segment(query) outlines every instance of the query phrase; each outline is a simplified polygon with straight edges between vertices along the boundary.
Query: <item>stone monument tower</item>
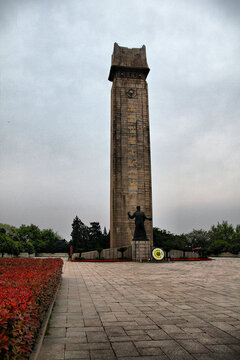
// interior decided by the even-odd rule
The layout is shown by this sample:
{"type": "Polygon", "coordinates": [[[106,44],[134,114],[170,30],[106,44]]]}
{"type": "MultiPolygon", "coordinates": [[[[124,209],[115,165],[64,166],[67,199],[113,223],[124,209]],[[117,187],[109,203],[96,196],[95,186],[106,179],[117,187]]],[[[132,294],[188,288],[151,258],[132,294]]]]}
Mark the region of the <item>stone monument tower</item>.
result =
{"type": "MultiPolygon", "coordinates": [[[[121,47],[115,42],[112,57],[112,62],[109,76],[109,80],[113,83],[111,93],[111,192],[110,221],[111,247],[121,247],[131,245],[135,226],[133,222],[128,220],[128,212],[135,212],[136,206],[140,205],[142,210],[148,217],[152,217],[151,165],[150,152],[149,118],[148,107],[148,90],[146,78],[150,70],[147,63],[145,46],[131,49],[125,47],[121,47]]],[[[152,245],[152,221],[148,221],[145,226],[148,239],[152,245]]]]}

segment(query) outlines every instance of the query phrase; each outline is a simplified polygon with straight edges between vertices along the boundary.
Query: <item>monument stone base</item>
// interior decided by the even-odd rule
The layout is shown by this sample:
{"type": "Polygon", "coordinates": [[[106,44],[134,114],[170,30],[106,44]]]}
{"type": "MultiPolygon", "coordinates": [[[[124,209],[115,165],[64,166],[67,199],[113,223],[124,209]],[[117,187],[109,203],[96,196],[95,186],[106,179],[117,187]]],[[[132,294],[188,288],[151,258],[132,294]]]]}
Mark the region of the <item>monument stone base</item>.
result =
{"type": "Polygon", "coordinates": [[[143,259],[147,259],[151,258],[151,246],[150,241],[146,240],[137,241],[133,240],[132,243],[132,259],[136,261],[140,261],[143,259]]]}

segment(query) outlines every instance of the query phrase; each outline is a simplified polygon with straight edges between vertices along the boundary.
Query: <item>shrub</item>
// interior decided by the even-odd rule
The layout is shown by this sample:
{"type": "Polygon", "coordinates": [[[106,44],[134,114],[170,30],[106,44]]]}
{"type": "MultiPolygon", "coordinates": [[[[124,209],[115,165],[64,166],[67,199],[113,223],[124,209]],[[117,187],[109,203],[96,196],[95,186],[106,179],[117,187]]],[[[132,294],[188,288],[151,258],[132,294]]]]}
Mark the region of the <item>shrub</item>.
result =
{"type": "Polygon", "coordinates": [[[4,360],[24,360],[28,359],[34,344],[39,328],[58,285],[61,276],[61,272],[63,261],[59,259],[13,259],[1,258],[0,261],[0,358],[4,360]]]}

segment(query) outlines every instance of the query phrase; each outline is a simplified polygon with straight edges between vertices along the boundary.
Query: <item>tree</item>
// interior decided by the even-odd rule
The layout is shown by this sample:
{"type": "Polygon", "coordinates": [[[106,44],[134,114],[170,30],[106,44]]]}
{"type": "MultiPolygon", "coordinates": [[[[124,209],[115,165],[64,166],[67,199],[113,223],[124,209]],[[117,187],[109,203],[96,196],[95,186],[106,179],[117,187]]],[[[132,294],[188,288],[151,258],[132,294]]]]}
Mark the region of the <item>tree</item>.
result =
{"type": "Polygon", "coordinates": [[[236,254],[240,253],[240,225],[237,225],[235,229],[235,231],[234,236],[229,245],[228,251],[234,254],[236,254]]]}
{"type": "Polygon", "coordinates": [[[56,242],[60,240],[61,240],[60,236],[51,229],[45,229],[41,231],[41,236],[42,242],[44,245],[44,252],[51,253],[55,253],[56,251],[56,242]]]}
{"type": "Polygon", "coordinates": [[[98,248],[101,248],[103,233],[102,235],[101,228],[99,222],[92,222],[90,223],[89,232],[89,239],[88,250],[94,250],[98,248]]]}
{"type": "Polygon", "coordinates": [[[240,241],[238,241],[234,242],[235,243],[229,245],[228,247],[228,251],[233,254],[239,254],[240,252],[240,241]]]}
{"type": "Polygon", "coordinates": [[[43,251],[44,249],[44,244],[42,238],[40,228],[39,230],[38,226],[32,224],[28,226],[24,225],[21,225],[17,232],[17,235],[19,239],[19,241],[25,244],[30,241],[34,247],[36,252],[38,253],[43,251]]]}
{"type": "Polygon", "coordinates": [[[168,260],[170,250],[174,249],[175,245],[175,236],[171,232],[154,227],[153,230],[153,238],[154,246],[163,249],[166,253],[166,257],[168,260]]]}
{"type": "Polygon", "coordinates": [[[209,232],[202,229],[198,230],[193,229],[193,231],[185,235],[186,237],[187,244],[193,249],[199,247],[203,249],[205,249],[209,246],[210,240],[210,236],[209,232]]]}
{"type": "Polygon", "coordinates": [[[212,253],[216,255],[221,254],[219,253],[224,252],[228,250],[229,245],[227,241],[221,240],[214,240],[210,245],[208,248],[208,253],[212,253]]]}
{"type": "Polygon", "coordinates": [[[70,245],[69,242],[68,242],[64,239],[57,239],[55,243],[55,252],[60,253],[64,253],[69,252],[70,245]]]}
{"type": "Polygon", "coordinates": [[[4,228],[0,228],[0,251],[3,258],[4,254],[8,252],[9,248],[9,242],[10,238],[8,238],[6,234],[6,230],[4,228]]]}
{"type": "Polygon", "coordinates": [[[89,240],[88,231],[88,227],[76,216],[73,221],[72,226],[72,232],[71,232],[73,251],[75,252],[79,252],[79,249],[83,249],[81,250],[86,251],[88,250],[88,238],[89,240]]]}
{"type": "Polygon", "coordinates": [[[6,230],[3,228],[1,228],[0,231],[0,252],[2,256],[3,257],[5,253],[12,255],[18,256],[22,249],[22,247],[19,242],[17,242],[13,240],[8,236],[6,234],[6,230]]]}
{"type": "Polygon", "coordinates": [[[18,235],[18,229],[14,226],[7,224],[0,223],[0,227],[1,229],[5,229],[6,233],[7,236],[14,240],[17,239],[18,235]]]}
{"type": "Polygon", "coordinates": [[[211,228],[210,233],[211,240],[221,240],[231,243],[234,241],[235,235],[235,231],[233,226],[226,221],[222,221],[222,223],[220,223],[218,222],[217,226],[213,225],[211,228]]]}
{"type": "Polygon", "coordinates": [[[209,245],[208,251],[213,253],[217,255],[218,253],[229,251],[237,254],[239,252],[240,248],[240,232],[239,225],[236,226],[236,229],[234,229],[233,225],[228,223],[227,221],[222,221],[222,223],[218,222],[216,226],[214,225],[212,226],[210,231],[209,231],[211,242],[210,247],[209,245]]]}
{"type": "Polygon", "coordinates": [[[182,250],[183,252],[183,258],[185,258],[185,252],[187,251],[191,251],[191,247],[189,243],[185,234],[180,234],[182,235],[176,235],[175,234],[174,239],[175,237],[174,242],[173,244],[175,249],[182,250]]]}
{"type": "Polygon", "coordinates": [[[35,251],[33,244],[29,241],[25,243],[24,246],[24,252],[25,250],[28,254],[29,255],[34,253],[35,251]]]}
{"type": "Polygon", "coordinates": [[[18,241],[13,241],[11,238],[11,243],[10,254],[11,254],[17,257],[24,249],[23,245],[18,241]]]}
{"type": "Polygon", "coordinates": [[[107,233],[106,227],[104,227],[104,232],[103,230],[101,245],[104,248],[102,249],[110,248],[110,229],[107,233]]]}

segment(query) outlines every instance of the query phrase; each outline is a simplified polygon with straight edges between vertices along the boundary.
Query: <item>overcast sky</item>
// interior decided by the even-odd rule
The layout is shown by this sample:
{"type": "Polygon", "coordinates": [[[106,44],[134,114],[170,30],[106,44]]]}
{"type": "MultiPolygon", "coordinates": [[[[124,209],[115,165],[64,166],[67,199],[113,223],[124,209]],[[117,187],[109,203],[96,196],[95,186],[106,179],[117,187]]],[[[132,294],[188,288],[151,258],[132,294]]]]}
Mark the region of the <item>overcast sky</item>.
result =
{"type": "Polygon", "coordinates": [[[128,48],[146,46],[148,64],[151,70],[148,77],[149,95],[153,204],[153,225],[177,233],[188,232],[195,228],[209,229],[212,224],[226,220],[235,225],[240,223],[240,56],[240,1],[226,0],[117,0],[0,0],[0,177],[0,222],[17,226],[34,223],[41,228],[51,228],[69,241],[72,221],[76,214],[87,225],[92,221],[98,221],[109,229],[110,207],[110,96],[111,84],[108,80],[114,41],[128,48]]]}

